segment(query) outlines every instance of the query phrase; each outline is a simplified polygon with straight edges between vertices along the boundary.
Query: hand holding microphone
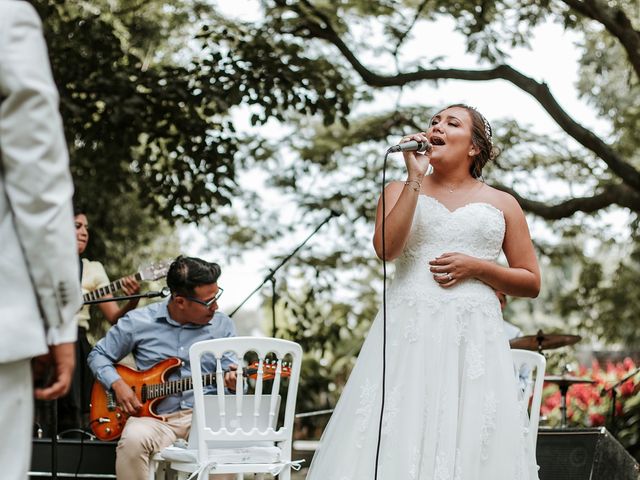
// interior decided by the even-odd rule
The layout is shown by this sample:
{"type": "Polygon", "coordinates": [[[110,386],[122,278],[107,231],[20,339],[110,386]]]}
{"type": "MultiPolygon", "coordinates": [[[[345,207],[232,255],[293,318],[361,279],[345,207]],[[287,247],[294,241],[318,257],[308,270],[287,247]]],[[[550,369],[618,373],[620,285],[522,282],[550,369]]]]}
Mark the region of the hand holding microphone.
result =
{"type": "Polygon", "coordinates": [[[430,164],[430,155],[432,146],[427,137],[425,132],[420,132],[402,138],[401,142],[397,145],[390,147],[387,153],[399,152],[403,152],[404,159],[410,179],[421,181],[428,169],[430,164]]]}

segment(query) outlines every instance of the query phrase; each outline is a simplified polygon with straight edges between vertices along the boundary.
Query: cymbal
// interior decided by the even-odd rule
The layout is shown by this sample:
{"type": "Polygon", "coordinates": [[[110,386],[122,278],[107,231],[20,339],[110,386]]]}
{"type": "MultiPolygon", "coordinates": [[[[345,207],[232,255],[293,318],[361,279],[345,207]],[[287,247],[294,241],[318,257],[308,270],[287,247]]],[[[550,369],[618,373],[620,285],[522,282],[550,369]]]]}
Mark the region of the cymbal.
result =
{"type": "Polygon", "coordinates": [[[545,376],[544,379],[545,382],[549,382],[557,384],[561,387],[566,387],[574,384],[583,383],[589,383],[591,384],[596,383],[595,380],[588,379],[565,375],[559,376],[545,376]]]}
{"type": "Polygon", "coordinates": [[[547,350],[575,344],[581,340],[581,336],[568,334],[547,334],[540,330],[534,335],[530,335],[514,338],[509,341],[511,348],[538,351],[547,350]]]}

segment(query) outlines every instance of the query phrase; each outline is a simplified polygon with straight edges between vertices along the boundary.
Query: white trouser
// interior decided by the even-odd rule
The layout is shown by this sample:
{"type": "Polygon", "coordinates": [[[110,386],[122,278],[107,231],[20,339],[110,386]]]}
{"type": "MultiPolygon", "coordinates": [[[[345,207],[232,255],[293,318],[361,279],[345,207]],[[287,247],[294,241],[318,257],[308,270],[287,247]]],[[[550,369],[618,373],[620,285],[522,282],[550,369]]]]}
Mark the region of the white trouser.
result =
{"type": "Polygon", "coordinates": [[[0,466],[2,479],[11,480],[26,480],[31,458],[33,418],[33,399],[31,367],[29,358],[13,362],[0,364],[0,466]]]}

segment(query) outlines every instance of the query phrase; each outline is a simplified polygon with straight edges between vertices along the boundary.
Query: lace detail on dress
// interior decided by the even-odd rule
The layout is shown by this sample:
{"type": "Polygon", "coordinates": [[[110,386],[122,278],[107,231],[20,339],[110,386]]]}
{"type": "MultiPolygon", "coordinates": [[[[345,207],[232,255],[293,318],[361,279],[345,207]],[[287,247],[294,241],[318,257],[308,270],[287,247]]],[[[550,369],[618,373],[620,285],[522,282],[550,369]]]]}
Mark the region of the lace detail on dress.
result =
{"type": "Polygon", "coordinates": [[[479,347],[474,343],[470,343],[467,348],[465,362],[466,360],[466,367],[467,375],[469,379],[476,379],[480,377],[484,374],[485,370],[484,363],[484,357],[481,352],[479,347]]]}
{"type": "Polygon", "coordinates": [[[400,410],[399,405],[401,401],[401,397],[400,390],[402,385],[396,385],[389,394],[385,403],[385,409],[383,419],[382,435],[392,435],[397,425],[396,418],[400,410]]]}
{"type": "Polygon", "coordinates": [[[369,378],[367,378],[364,385],[361,387],[360,400],[360,406],[356,411],[356,415],[359,419],[357,427],[359,434],[356,443],[357,448],[362,448],[364,435],[367,431],[367,428],[371,419],[374,402],[375,398],[377,398],[377,385],[371,382],[369,378]]]}
{"type": "Polygon", "coordinates": [[[459,449],[456,449],[455,458],[453,465],[448,464],[449,455],[442,451],[437,454],[435,466],[434,480],[462,480],[461,474],[462,475],[460,467],[461,463],[461,453],[459,449]]]}
{"type": "Polygon", "coordinates": [[[457,251],[471,254],[477,257],[492,260],[496,260],[500,252],[505,229],[504,217],[501,211],[486,203],[470,203],[451,212],[435,198],[428,196],[420,195],[416,213],[414,217],[411,232],[402,255],[408,260],[414,259],[429,259],[434,258],[445,251],[457,251]],[[486,221],[477,221],[478,217],[492,217],[486,221]],[[424,214],[424,210],[428,210],[428,214],[424,214]]]}
{"type": "MultiPolygon", "coordinates": [[[[461,453],[460,449],[456,449],[456,459],[455,464],[454,479],[452,480],[462,480],[461,465],[462,464],[461,457],[461,453]]],[[[515,477],[518,478],[523,478],[521,477],[515,477]]]]}
{"type": "Polygon", "coordinates": [[[458,316],[456,318],[456,345],[460,347],[462,340],[466,338],[466,334],[469,328],[468,320],[466,317],[458,316]]]}
{"type": "Polygon", "coordinates": [[[421,458],[420,454],[421,452],[418,446],[414,446],[412,451],[409,470],[408,469],[409,480],[416,480],[418,477],[418,465],[421,458]]]}
{"type": "Polygon", "coordinates": [[[444,452],[440,451],[437,455],[435,465],[434,480],[451,480],[451,472],[447,463],[447,456],[444,452]]]}
{"type": "Polygon", "coordinates": [[[490,438],[496,427],[497,403],[495,393],[491,392],[485,395],[483,405],[483,422],[481,430],[481,456],[482,460],[488,460],[488,447],[490,438]]]}
{"type": "Polygon", "coordinates": [[[413,318],[408,319],[404,330],[404,338],[410,343],[415,343],[418,339],[421,334],[421,329],[418,324],[418,319],[415,317],[411,317],[413,318]]]}

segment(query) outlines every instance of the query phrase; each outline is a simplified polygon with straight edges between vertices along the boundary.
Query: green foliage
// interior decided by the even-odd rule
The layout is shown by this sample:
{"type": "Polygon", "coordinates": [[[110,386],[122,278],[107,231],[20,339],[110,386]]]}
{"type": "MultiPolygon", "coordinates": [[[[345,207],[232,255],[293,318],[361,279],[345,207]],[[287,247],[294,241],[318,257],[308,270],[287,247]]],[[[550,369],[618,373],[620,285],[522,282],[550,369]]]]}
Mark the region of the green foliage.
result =
{"type": "Polygon", "coordinates": [[[353,96],[353,86],[347,81],[339,68],[325,58],[309,54],[301,43],[285,41],[272,26],[266,23],[251,24],[235,23],[219,19],[199,36],[206,39],[206,53],[203,60],[196,66],[203,76],[218,78],[228,104],[258,105],[259,109],[251,114],[251,124],[263,124],[270,118],[285,122],[287,113],[312,116],[321,113],[324,124],[330,124],[337,119],[345,121],[353,96]]]}
{"type": "Polygon", "coordinates": [[[638,236],[638,220],[632,223],[633,235],[629,252],[612,250],[617,247],[615,240],[604,244],[597,259],[584,258],[576,287],[568,290],[558,297],[561,315],[569,315],[577,313],[583,317],[582,325],[597,336],[624,345],[628,348],[640,348],[640,334],[637,329],[638,315],[640,308],[640,299],[637,288],[637,283],[640,276],[640,244],[638,236]],[[613,258],[615,262],[606,262],[607,258],[613,258]]]}

